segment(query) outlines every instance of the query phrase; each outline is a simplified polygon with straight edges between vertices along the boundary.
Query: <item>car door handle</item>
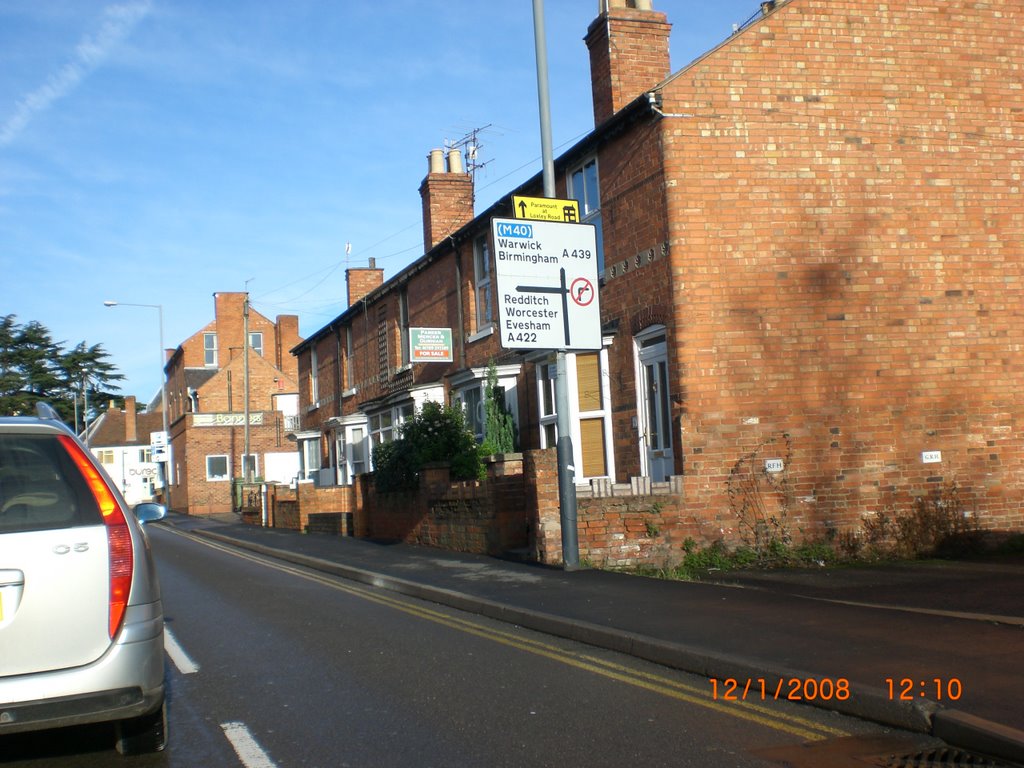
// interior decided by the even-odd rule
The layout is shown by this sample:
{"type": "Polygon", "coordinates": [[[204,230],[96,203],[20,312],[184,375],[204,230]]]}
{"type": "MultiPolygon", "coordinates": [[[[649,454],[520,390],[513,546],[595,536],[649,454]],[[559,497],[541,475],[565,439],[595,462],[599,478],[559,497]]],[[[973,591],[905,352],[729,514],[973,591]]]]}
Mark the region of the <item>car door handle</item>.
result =
{"type": "Polygon", "coordinates": [[[24,582],[24,575],[22,571],[18,570],[11,570],[0,570],[0,587],[19,586],[23,586],[24,582]]]}

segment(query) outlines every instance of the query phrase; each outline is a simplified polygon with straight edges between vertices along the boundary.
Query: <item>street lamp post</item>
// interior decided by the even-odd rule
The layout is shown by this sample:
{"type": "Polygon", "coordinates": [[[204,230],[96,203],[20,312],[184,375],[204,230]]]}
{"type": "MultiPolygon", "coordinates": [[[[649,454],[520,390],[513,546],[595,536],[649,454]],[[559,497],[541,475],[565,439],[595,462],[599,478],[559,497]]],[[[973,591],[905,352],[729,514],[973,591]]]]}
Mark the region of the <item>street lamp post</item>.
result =
{"type": "Polygon", "coordinates": [[[107,307],[125,306],[153,308],[157,310],[159,323],[160,364],[161,378],[161,402],[162,428],[167,444],[167,450],[165,457],[163,473],[164,479],[164,489],[166,506],[170,509],[170,488],[173,474],[171,466],[170,439],[168,428],[168,405],[166,383],[166,376],[164,371],[165,361],[163,314],[163,305],[122,302],[107,300],[102,303],[107,307]]]}

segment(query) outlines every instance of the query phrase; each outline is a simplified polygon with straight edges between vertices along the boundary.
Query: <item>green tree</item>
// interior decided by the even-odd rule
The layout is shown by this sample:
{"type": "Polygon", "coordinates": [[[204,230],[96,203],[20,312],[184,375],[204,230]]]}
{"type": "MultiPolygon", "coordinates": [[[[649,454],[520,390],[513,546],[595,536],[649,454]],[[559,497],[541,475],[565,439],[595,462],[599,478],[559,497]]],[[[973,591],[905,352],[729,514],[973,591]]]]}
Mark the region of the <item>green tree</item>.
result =
{"type": "Polygon", "coordinates": [[[36,320],[19,326],[14,315],[0,317],[0,414],[20,415],[33,413],[37,401],[48,401],[69,424],[75,420],[78,401],[87,387],[92,403],[96,404],[118,389],[116,382],[123,379],[100,344],[89,346],[83,341],[66,352],[62,342],[55,342],[49,330],[36,320]]]}
{"type": "Polygon", "coordinates": [[[16,359],[16,341],[19,331],[14,315],[8,315],[0,318],[0,414],[13,414],[22,412],[17,408],[16,398],[25,388],[25,379],[21,372],[16,359]]]}
{"type": "Polygon", "coordinates": [[[61,379],[64,391],[58,402],[64,404],[70,399],[77,430],[78,408],[78,400],[82,400],[82,417],[91,419],[95,417],[97,409],[100,405],[113,399],[121,400],[115,393],[119,388],[115,383],[124,380],[124,376],[117,372],[116,366],[108,361],[109,355],[98,343],[88,347],[84,341],[78,343],[72,350],[60,355],[57,364],[61,373],[61,379]],[[88,393],[89,414],[85,414],[85,397],[88,393]]]}
{"type": "Polygon", "coordinates": [[[450,463],[452,480],[478,479],[483,471],[475,439],[468,427],[462,409],[427,401],[414,416],[401,426],[398,439],[375,447],[373,454],[375,486],[382,492],[410,490],[416,487],[419,470],[427,463],[443,461],[450,463]]]}
{"type": "Polygon", "coordinates": [[[518,449],[518,437],[514,416],[507,408],[503,389],[498,386],[498,377],[495,363],[492,359],[489,364],[485,389],[485,423],[484,440],[479,452],[483,455],[510,453],[518,449]]]}

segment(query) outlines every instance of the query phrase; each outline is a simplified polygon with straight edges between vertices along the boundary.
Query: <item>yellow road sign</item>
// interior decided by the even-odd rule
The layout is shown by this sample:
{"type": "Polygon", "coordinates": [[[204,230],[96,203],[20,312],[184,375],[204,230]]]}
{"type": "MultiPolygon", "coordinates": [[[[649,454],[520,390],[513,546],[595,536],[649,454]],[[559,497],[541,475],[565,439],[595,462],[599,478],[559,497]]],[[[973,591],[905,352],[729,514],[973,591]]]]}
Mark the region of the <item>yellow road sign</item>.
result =
{"type": "Polygon", "coordinates": [[[579,205],[576,200],[567,200],[551,198],[544,198],[513,196],[513,206],[515,219],[523,219],[569,223],[580,223],[579,205]]]}

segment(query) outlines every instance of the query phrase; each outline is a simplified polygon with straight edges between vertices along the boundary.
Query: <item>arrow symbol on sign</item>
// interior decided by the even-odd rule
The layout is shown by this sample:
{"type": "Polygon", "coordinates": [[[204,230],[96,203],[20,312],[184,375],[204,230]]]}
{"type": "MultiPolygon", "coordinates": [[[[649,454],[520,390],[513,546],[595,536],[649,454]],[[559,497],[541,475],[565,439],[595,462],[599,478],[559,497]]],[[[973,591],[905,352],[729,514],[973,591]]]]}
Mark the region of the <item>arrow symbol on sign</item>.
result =
{"type": "Polygon", "coordinates": [[[549,293],[561,295],[564,337],[566,349],[570,347],[570,327],[568,315],[568,305],[567,298],[569,294],[569,290],[566,286],[566,272],[564,268],[560,268],[560,287],[536,286],[526,286],[522,285],[516,286],[516,291],[522,293],[549,293]]]}
{"type": "Polygon", "coordinates": [[[527,206],[526,202],[521,200],[518,205],[519,205],[521,213],[520,214],[520,218],[526,218],[526,214],[527,206]]]}

